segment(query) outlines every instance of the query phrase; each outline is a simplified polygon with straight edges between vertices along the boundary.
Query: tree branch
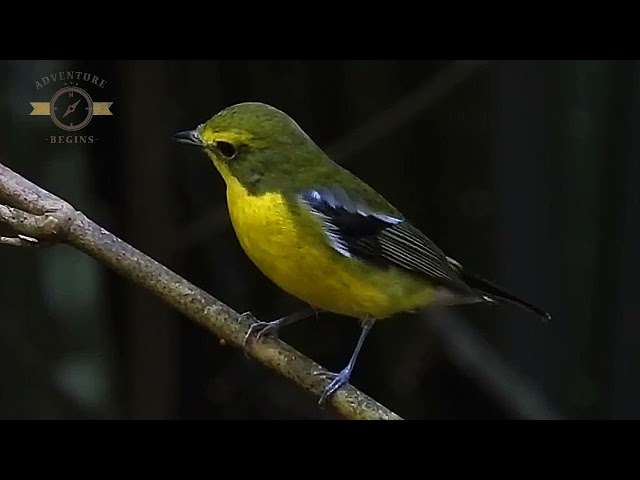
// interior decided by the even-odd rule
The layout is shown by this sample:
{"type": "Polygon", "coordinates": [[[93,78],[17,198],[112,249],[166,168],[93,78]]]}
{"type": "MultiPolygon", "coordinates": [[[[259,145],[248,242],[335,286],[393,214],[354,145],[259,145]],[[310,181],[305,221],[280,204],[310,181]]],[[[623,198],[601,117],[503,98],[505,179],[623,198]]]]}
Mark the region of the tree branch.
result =
{"type": "MultiPolygon", "coordinates": [[[[16,239],[2,238],[2,243],[19,246],[34,243],[24,238],[32,237],[48,244],[65,243],[81,251],[150,291],[181,313],[226,341],[242,349],[242,341],[253,321],[240,315],[229,307],[96,224],[68,203],[18,175],[0,163],[0,196],[13,206],[0,205],[0,221],[12,227],[20,236],[16,239]]],[[[324,370],[321,366],[277,338],[268,337],[248,344],[247,351],[254,358],[318,397],[329,381],[315,374],[324,370]]],[[[399,416],[348,384],[331,397],[330,402],[339,414],[348,419],[401,419],[399,416]]]]}

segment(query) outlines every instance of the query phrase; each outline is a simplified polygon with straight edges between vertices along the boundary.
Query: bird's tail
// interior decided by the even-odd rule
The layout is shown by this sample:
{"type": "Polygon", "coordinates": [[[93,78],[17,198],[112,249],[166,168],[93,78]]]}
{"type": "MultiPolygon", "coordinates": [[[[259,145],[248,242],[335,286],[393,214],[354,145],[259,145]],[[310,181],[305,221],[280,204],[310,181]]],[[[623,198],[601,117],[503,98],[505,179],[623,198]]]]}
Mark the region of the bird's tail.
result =
{"type": "Polygon", "coordinates": [[[539,316],[546,321],[550,320],[551,316],[548,312],[525,301],[507,292],[502,288],[475,274],[464,269],[460,263],[452,259],[448,258],[451,264],[457,271],[461,280],[474,290],[482,294],[484,299],[491,303],[495,303],[501,300],[508,302],[532,312],[539,316]]]}

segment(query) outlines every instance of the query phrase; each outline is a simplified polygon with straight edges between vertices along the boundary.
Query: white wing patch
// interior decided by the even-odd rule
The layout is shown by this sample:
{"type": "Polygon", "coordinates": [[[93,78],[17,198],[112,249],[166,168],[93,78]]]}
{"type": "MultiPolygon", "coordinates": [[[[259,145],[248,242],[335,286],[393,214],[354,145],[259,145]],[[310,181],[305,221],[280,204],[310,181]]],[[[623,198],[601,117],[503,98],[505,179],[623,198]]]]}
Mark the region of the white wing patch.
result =
{"type": "Polygon", "coordinates": [[[337,251],[344,256],[349,258],[351,257],[351,253],[348,248],[347,244],[341,236],[339,229],[332,224],[325,215],[321,214],[319,215],[325,218],[323,225],[333,247],[337,251]]]}
{"type": "Polygon", "coordinates": [[[317,190],[310,190],[302,199],[306,205],[310,207],[312,213],[321,219],[322,225],[328,237],[333,248],[346,257],[351,257],[351,254],[348,248],[347,244],[341,236],[339,230],[335,225],[331,223],[330,218],[314,207],[314,203],[325,201],[317,190]]]}

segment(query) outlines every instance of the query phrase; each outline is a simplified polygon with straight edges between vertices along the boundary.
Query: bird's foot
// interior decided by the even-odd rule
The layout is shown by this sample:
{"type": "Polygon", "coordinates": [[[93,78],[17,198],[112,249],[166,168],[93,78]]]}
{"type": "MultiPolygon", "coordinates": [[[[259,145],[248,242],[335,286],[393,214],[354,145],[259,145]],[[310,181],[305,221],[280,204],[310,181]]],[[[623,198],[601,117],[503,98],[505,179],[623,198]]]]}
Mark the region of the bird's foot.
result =
{"type": "Polygon", "coordinates": [[[282,325],[278,320],[270,322],[258,321],[250,312],[246,312],[241,316],[246,319],[251,319],[255,322],[250,327],[243,340],[243,348],[245,350],[250,339],[254,336],[256,341],[260,340],[261,337],[265,335],[277,336],[278,331],[282,325]]]}
{"type": "Polygon", "coordinates": [[[251,337],[255,335],[255,340],[258,341],[264,335],[276,336],[280,328],[280,324],[276,321],[268,322],[258,321],[251,326],[244,339],[243,346],[245,346],[251,337]]]}
{"type": "Polygon", "coordinates": [[[318,372],[317,375],[327,378],[331,378],[332,379],[328,386],[324,389],[317,403],[322,406],[338,389],[348,383],[351,375],[351,370],[348,366],[338,373],[328,372],[318,372]]]}

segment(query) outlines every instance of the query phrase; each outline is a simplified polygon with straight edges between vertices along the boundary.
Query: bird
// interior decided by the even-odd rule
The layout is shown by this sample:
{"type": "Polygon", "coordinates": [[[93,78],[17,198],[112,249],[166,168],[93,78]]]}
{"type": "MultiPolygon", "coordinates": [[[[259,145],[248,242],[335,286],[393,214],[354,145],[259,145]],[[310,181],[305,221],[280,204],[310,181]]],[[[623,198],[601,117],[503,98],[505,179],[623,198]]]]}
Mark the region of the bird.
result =
{"type": "Polygon", "coordinates": [[[494,304],[508,302],[528,310],[546,320],[551,318],[549,313],[519,298],[497,285],[468,270],[461,263],[446,255],[435,243],[384,197],[346,168],[333,161],[291,117],[274,106],[260,102],[243,102],[226,107],[198,126],[175,134],[174,141],[198,147],[206,153],[226,185],[226,203],[231,223],[240,246],[256,267],[280,289],[304,302],[309,307],[272,321],[254,321],[244,340],[244,348],[251,337],[258,341],[262,335],[277,335],[280,329],[318,312],[329,312],[358,320],[361,326],[360,335],[347,365],[339,372],[325,373],[330,379],[317,401],[321,406],[350,380],[359,354],[367,336],[376,322],[430,307],[482,303],[494,304]]]}

